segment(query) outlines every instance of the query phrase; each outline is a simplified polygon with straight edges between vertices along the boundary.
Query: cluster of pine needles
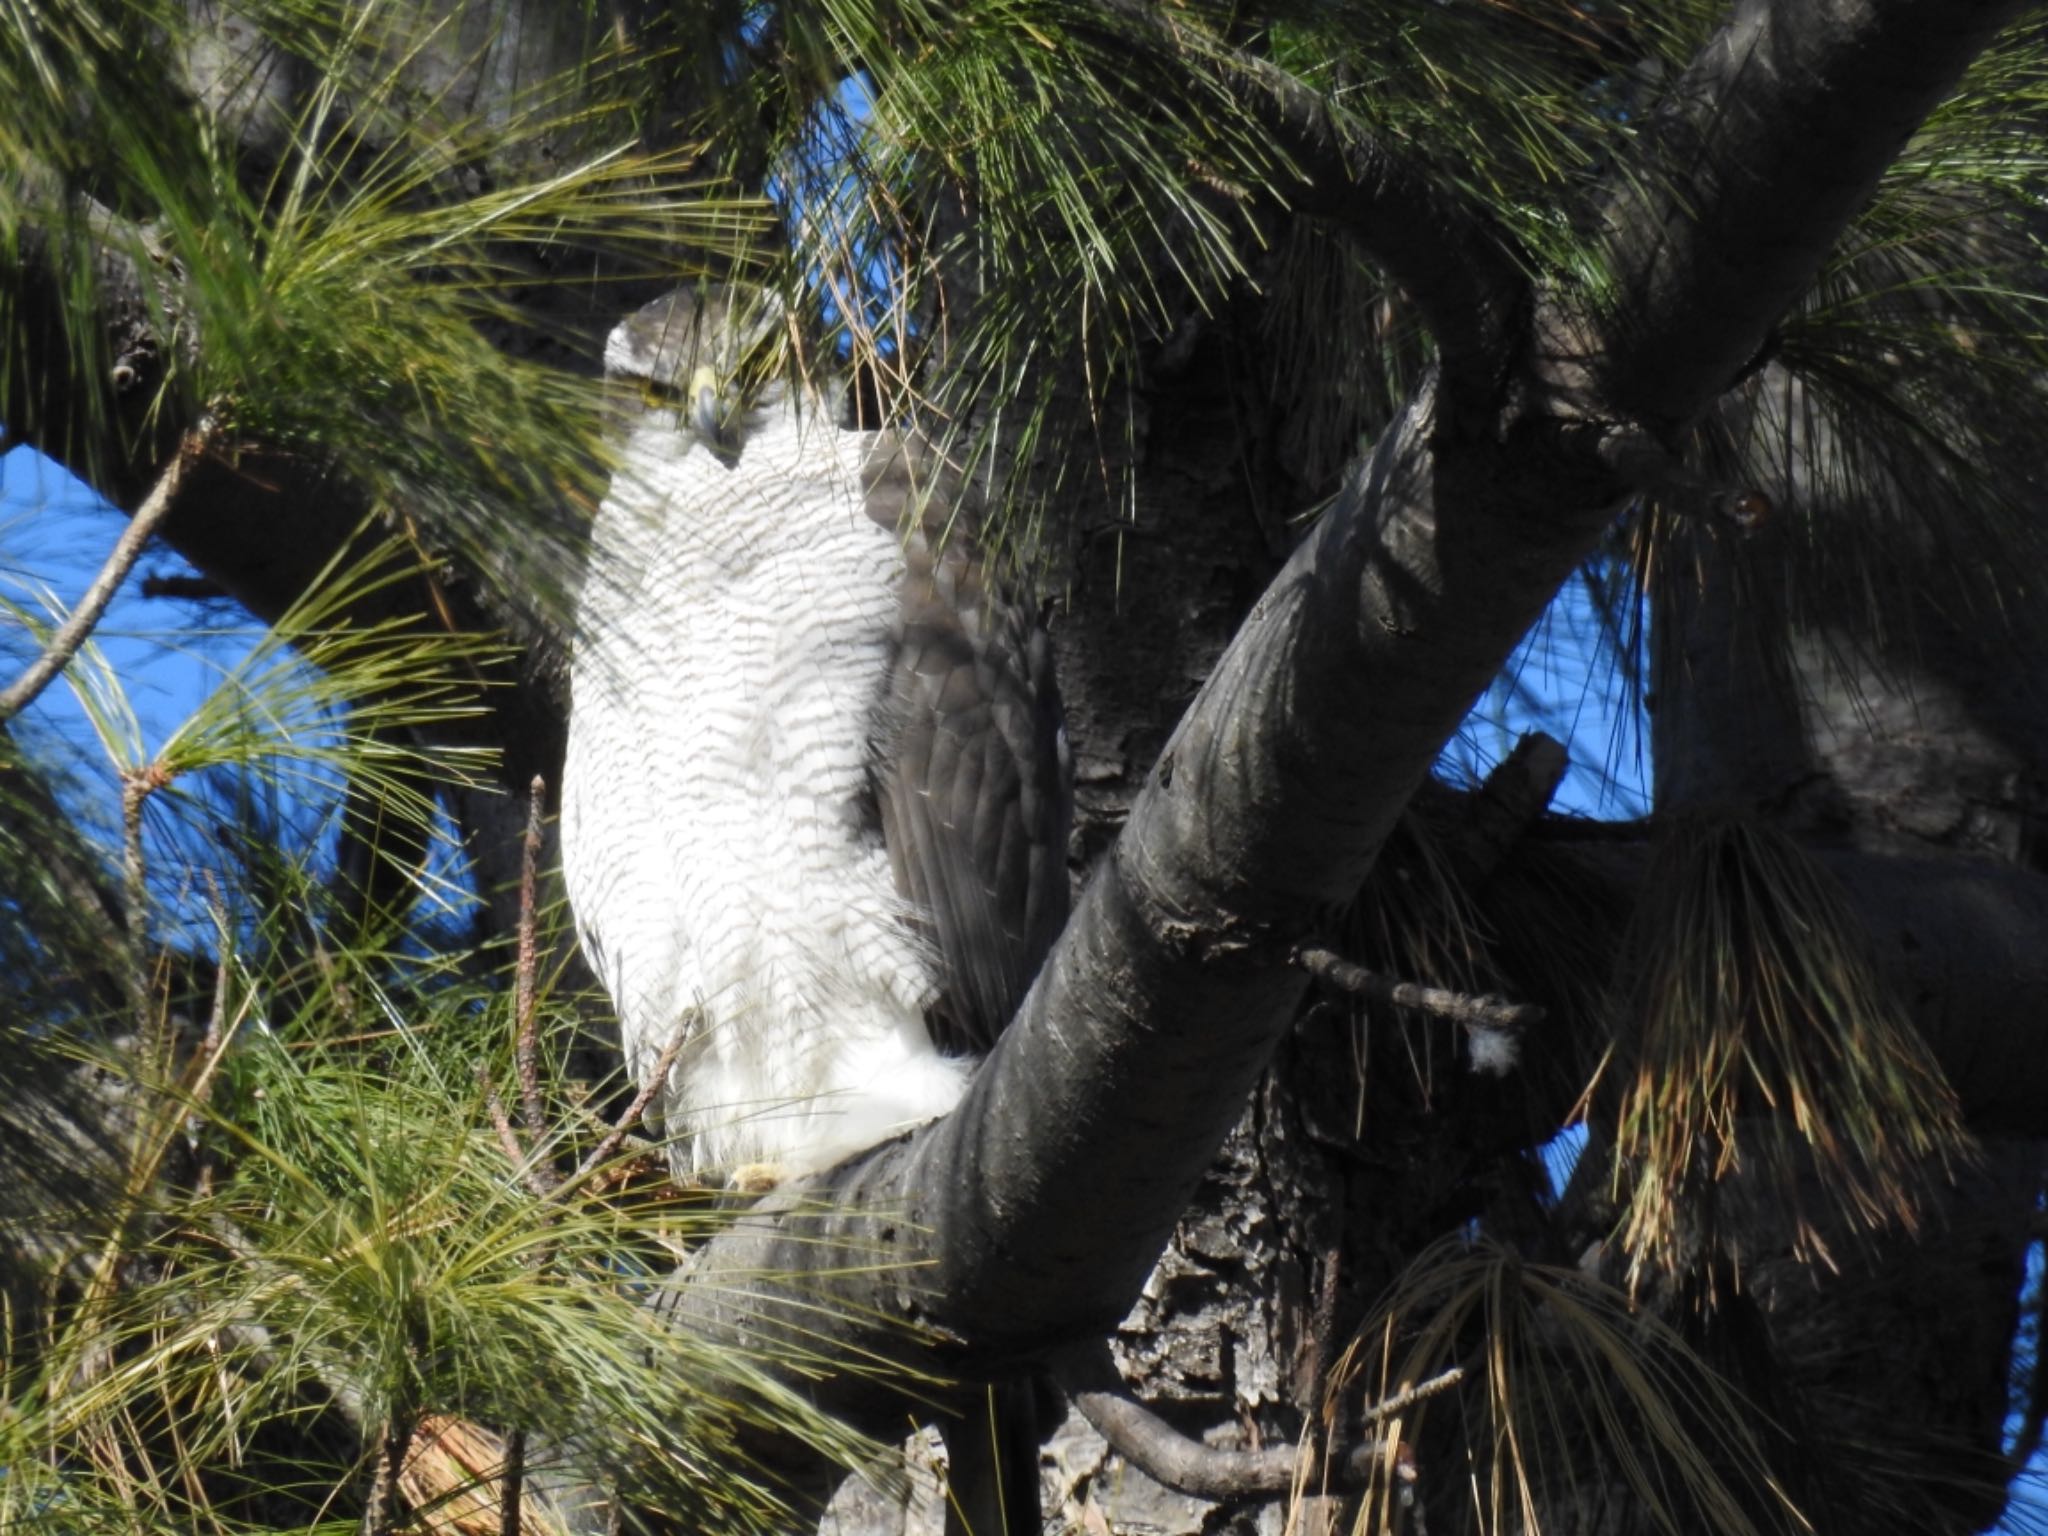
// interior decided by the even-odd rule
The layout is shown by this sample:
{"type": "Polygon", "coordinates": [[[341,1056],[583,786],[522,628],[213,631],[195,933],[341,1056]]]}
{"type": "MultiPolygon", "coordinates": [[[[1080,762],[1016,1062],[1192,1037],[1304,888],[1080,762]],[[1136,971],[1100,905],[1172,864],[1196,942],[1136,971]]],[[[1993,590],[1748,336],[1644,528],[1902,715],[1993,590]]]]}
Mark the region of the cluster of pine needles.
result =
{"type": "Polygon", "coordinates": [[[1745,820],[1696,818],[1674,827],[1650,870],[1617,967],[1617,1039],[1606,1071],[1619,1075],[1615,1176],[1628,1182],[1623,1238],[1635,1275],[1648,1263],[1668,1270],[1696,1255],[1719,1186],[1741,1172],[1754,1202],[1777,1202],[1795,1253],[1826,1260],[1829,1232],[1870,1232],[1894,1223],[1913,1229],[1929,1186],[1971,1148],[1953,1092],[1876,969],[1865,932],[1833,875],[1787,836],[1745,820]],[[1801,1190],[1811,1179],[1827,1207],[1816,1211],[1801,1190]]]}

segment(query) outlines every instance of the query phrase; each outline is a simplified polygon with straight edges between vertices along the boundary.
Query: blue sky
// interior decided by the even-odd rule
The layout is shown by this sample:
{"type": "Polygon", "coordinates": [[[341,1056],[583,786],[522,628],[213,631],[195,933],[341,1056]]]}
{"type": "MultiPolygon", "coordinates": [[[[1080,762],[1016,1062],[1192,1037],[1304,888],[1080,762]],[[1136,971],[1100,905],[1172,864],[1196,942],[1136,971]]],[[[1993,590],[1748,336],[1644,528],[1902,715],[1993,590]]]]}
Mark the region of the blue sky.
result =
{"type": "MultiPolygon", "coordinates": [[[[234,603],[145,596],[144,586],[154,576],[191,574],[181,559],[159,545],[145,552],[96,628],[90,646],[113,677],[130,718],[113,722],[128,739],[112,750],[99,738],[73,684],[93,676],[90,658],[80,660],[46,689],[11,728],[42,764],[56,772],[59,797],[80,823],[110,851],[119,845],[120,763],[153,761],[163,742],[250,652],[264,630],[234,603]]],[[[121,515],[61,467],[24,448],[0,456],[0,599],[46,615],[53,600],[66,611],[100,568],[122,525],[121,515]]],[[[183,780],[151,801],[147,842],[160,923],[194,929],[202,943],[210,943],[211,914],[200,868],[233,865],[233,857],[215,836],[208,793],[218,785],[183,780]]],[[[318,787],[338,783],[331,770],[301,758],[280,761],[275,776],[244,775],[237,785],[295,828],[294,846],[304,845],[334,800],[318,787]]],[[[11,676],[31,655],[30,638],[19,626],[0,624],[0,653],[11,676]]],[[[451,859],[443,858],[433,872],[443,878],[451,859]]]]}

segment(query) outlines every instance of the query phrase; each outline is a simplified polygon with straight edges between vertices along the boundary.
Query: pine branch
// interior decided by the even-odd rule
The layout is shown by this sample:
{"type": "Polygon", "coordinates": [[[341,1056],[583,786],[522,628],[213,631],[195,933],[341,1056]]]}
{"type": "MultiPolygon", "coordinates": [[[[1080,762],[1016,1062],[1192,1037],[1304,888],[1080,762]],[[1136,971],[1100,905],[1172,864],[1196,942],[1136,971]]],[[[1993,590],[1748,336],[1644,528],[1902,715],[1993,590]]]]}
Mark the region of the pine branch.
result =
{"type": "Polygon", "coordinates": [[[1516,338],[1510,327],[1527,302],[1528,284],[1509,237],[1490,218],[1317,91],[1274,62],[1237,49],[1178,20],[1170,9],[1142,0],[1094,0],[1119,25],[1118,38],[1144,40],[1185,65],[1217,71],[1232,94],[1262,123],[1305,178],[1300,188],[1286,191],[1291,208],[1329,220],[1352,236],[1415,302],[1439,348],[1446,399],[1454,407],[1482,405],[1498,391],[1516,338]]]}

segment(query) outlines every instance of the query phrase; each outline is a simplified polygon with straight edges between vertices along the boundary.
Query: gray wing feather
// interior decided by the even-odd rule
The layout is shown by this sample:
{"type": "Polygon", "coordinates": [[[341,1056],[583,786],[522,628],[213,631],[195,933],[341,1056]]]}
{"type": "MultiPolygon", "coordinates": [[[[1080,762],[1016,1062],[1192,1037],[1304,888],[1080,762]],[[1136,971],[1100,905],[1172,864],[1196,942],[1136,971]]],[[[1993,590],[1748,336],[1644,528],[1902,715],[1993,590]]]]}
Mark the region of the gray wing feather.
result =
{"type": "Polygon", "coordinates": [[[1008,1021],[1065,922],[1068,904],[1067,850],[1073,784],[1050,643],[1033,605],[997,580],[977,541],[978,517],[958,475],[913,434],[884,434],[869,460],[863,480],[869,516],[905,535],[906,574],[887,678],[874,723],[875,795],[898,889],[917,908],[940,960],[942,1000],[929,1023],[942,1050],[984,1054],[1008,1021]]]}

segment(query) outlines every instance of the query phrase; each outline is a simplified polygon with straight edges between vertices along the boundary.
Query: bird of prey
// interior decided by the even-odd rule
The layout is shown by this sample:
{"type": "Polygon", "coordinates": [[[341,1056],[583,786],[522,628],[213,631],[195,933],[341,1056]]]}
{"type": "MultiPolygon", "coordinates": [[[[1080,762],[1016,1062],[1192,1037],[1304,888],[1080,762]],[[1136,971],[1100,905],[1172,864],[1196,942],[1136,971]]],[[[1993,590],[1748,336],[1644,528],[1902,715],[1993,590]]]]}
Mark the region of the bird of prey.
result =
{"type": "Polygon", "coordinates": [[[643,1079],[685,1018],[689,1036],[652,1105],[679,1176],[764,1164],[786,1175],[818,1169],[951,1109],[1065,921],[1071,772],[1047,637],[1036,613],[985,565],[962,480],[913,433],[844,430],[825,401],[780,384],[744,400],[737,385],[746,356],[782,323],[779,310],[747,289],[717,287],[668,295],[631,316],[608,338],[605,366],[628,405],[620,463],[597,518],[579,607],[561,827],[564,875],[582,944],[615,1001],[629,1066],[643,1079]]]}
{"type": "MultiPolygon", "coordinates": [[[[605,364],[627,404],[620,464],[597,518],[579,610],[561,824],[564,875],[582,944],[616,1004],[627,1062],[643,1082],[684,1020],[689,1036],[653,1102],[678,1177],[760,1164],[785,1175],[817,1169],[949,1110],[1018,1003],[1065,919],[1072,775],[1047,637],[1033,610],[991,574],[962,481],[914,433],[842,431],[823,401],[776,387],[747,402],[736,389],[742,363],[780,316],[742,289],[675,293],[633,314],[609,337],[605,364]]],[[[950,1533],[1035,1529],[1038,1503],[1034,1389],[1013,1379],[948,1427],[950,1533]]]]}

